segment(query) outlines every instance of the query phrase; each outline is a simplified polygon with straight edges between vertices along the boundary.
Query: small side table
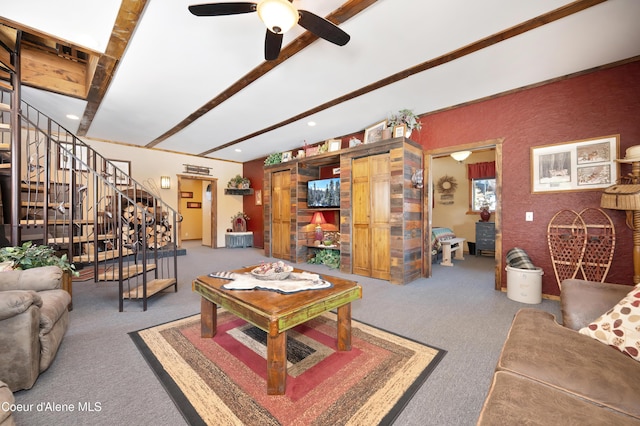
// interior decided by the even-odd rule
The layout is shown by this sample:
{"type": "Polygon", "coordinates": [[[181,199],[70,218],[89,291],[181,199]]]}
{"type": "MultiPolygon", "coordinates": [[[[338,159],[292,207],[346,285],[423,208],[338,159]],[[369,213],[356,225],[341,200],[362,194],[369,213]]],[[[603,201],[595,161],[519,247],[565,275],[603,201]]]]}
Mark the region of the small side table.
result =
{"type": "Polygon", "coordinates": [[[253,246],[253,232],[249,231],[250,232],[229,232],[225,234],[225,244],[227,248],[244,248],[253,246]]]}

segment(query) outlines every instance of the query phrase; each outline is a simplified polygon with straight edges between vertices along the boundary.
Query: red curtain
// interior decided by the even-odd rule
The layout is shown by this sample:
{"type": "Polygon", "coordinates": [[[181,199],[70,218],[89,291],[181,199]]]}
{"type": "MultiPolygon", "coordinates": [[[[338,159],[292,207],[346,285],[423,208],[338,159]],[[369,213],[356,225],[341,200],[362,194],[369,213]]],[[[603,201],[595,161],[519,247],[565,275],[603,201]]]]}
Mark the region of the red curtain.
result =
{"type": "Polygon", "coordinates": [[[495,161],[490,162],[485,162],[470,164],[468,164],[468,179],[484,179],[495,178],[496,174],[495,169],[495,161]]]}

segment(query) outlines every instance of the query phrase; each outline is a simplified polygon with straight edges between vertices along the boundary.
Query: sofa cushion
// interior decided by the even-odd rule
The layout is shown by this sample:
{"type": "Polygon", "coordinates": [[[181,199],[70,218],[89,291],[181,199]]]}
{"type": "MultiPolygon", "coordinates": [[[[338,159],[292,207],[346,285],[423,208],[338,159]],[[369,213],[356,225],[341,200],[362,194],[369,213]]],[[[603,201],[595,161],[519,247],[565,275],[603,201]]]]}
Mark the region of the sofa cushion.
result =
{"type": "Polygon", "coordinates": [[[613,307],[590,324],[580,329],[580,333],[591,337],[618,350],[636,360],[640,361],[640,284],[631,290],[628,294],[613,307]]]}
{"type": "Polygon", "coordinates": [[[586,326],[612,307],[624,297],[629,292],[632,287],[628,285],[605,283],[575,279],[567,279],[562,282],[561,291],[561,304],[563,323],[564,326],[577,331],[586,326]]]}
{"type": "Polygon", "coordinates": [[[63,271],[57,266],[45,266],[24,270],[17,270],[5,271],[0,274],[0,290],[31,290],[38,291],[62,288],[62,275],[63,271]]]}
{"type": "Polygon", "coordinates": [[[639,420],[616,411],[604,409],[598,405],[585,400],[575,395],[522,376],[503,371],[496,371],[489,392],[481,411],[477,425],[503,425],[507,426],[528,424],[528,425],[638,425],[639,420]]]}
{"type": "Polygon", "coordinates": [[[20,314],[27,310],[29,306],[34,305],[39,307],[42,306],[42,299],[36,292],[28,290],[15,290],[11,291],[4,291],[0,292],[0,321],[20,314]]]}
{"type": "Polygon", "coordinates": [[[43,335],[48,333],[65,312],[71,300],[69,293],[64,290],[50,290],[46,291],[42,291],[38,293],[43,301],[40,313],[40,334],[43,335]]]}
{"type": "Polygon", "coordinates": [[[589,337],[557,324],[554,316],[546,312],[525,307],[516,314],[498,362],[497,370],[512,372],[568,392],[595,403],[640,419],[640,364],[631,358],[589,337]]]}

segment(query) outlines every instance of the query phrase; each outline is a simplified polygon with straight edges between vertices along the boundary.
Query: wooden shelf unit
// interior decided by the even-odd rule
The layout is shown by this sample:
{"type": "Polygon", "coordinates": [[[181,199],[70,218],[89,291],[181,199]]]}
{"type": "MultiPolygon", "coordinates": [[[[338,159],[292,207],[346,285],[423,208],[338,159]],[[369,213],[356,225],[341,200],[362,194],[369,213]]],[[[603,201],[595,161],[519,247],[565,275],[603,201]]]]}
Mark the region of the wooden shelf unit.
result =
{"type": "Polygon", "coordinates": [[[395,138],[384,141],[353,147],[264,167],[263,209],[264,215],[264,248],[266,256],[272,256],[272,245],[274,237],[281,239],[282,235],[274,236],[272,226],[272,175],[286,172],[290,178],[290,197],[289,204],[291,213],[288,239],[290,246],[289,254],[283,259],[298,263],[306,262],[309,246],[306,226],[310,223],[313,212],[335,210],[339,209],[307,208],[307,182],[320,178],[320,167],[335,165],[341,168],[341,204],[339,221],[341,262],[340,272],[353,273],[351,257],[354,249],[352,245],[351,184],[351,168],[354,159],[385,153],[389,153],[391,166],[390,193],[391,216],[390,223],[390,282],[394,284],[405,284],[423,276],[424,193],[422,188],[414,188],[411,177],[415,170],[423,168],[423,151],[419,144],[404,138],[395,138]]]}

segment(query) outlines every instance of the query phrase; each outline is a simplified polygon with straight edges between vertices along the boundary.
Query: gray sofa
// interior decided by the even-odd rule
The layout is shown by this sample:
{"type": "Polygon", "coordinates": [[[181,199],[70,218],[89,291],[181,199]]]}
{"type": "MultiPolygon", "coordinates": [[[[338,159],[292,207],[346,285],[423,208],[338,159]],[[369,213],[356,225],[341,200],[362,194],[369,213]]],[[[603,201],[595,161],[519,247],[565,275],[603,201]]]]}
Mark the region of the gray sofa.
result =
{"type": "Polygon", "coordinates": [[[13,394],[7,385],[0,380],[0,426],[14,426],[15,422],[11,410],[11,404],[14,404],[15,400],[13,394]]]}
{"type": "Polygon", "coordinates": [[[478,425],[512,425],[516,424],[543,425],[573,424],[578,425],[640,425],[640,362],[607,345],[576,331],[595,320],[614,306],[633,288],[629,286],[576,280],[565,280],[562,284],[561,306],[564,326],[557,323],[554,316],[544,311],[528,308],[521,310],[516,314],[501,353],[490,388],[478,420],[478,425]]]}
{"type": "Polygon", "coordinates": [[[57,352],[69,324],[68,306],[71,300],[69,293],[62,289],[62,270],[56,266],[47,266],[38,268],[0,272],[0,349],[0,381],[5,382],[13,392],[23,389],[31,389],[39,374],[49,367],[57,352]]]}

